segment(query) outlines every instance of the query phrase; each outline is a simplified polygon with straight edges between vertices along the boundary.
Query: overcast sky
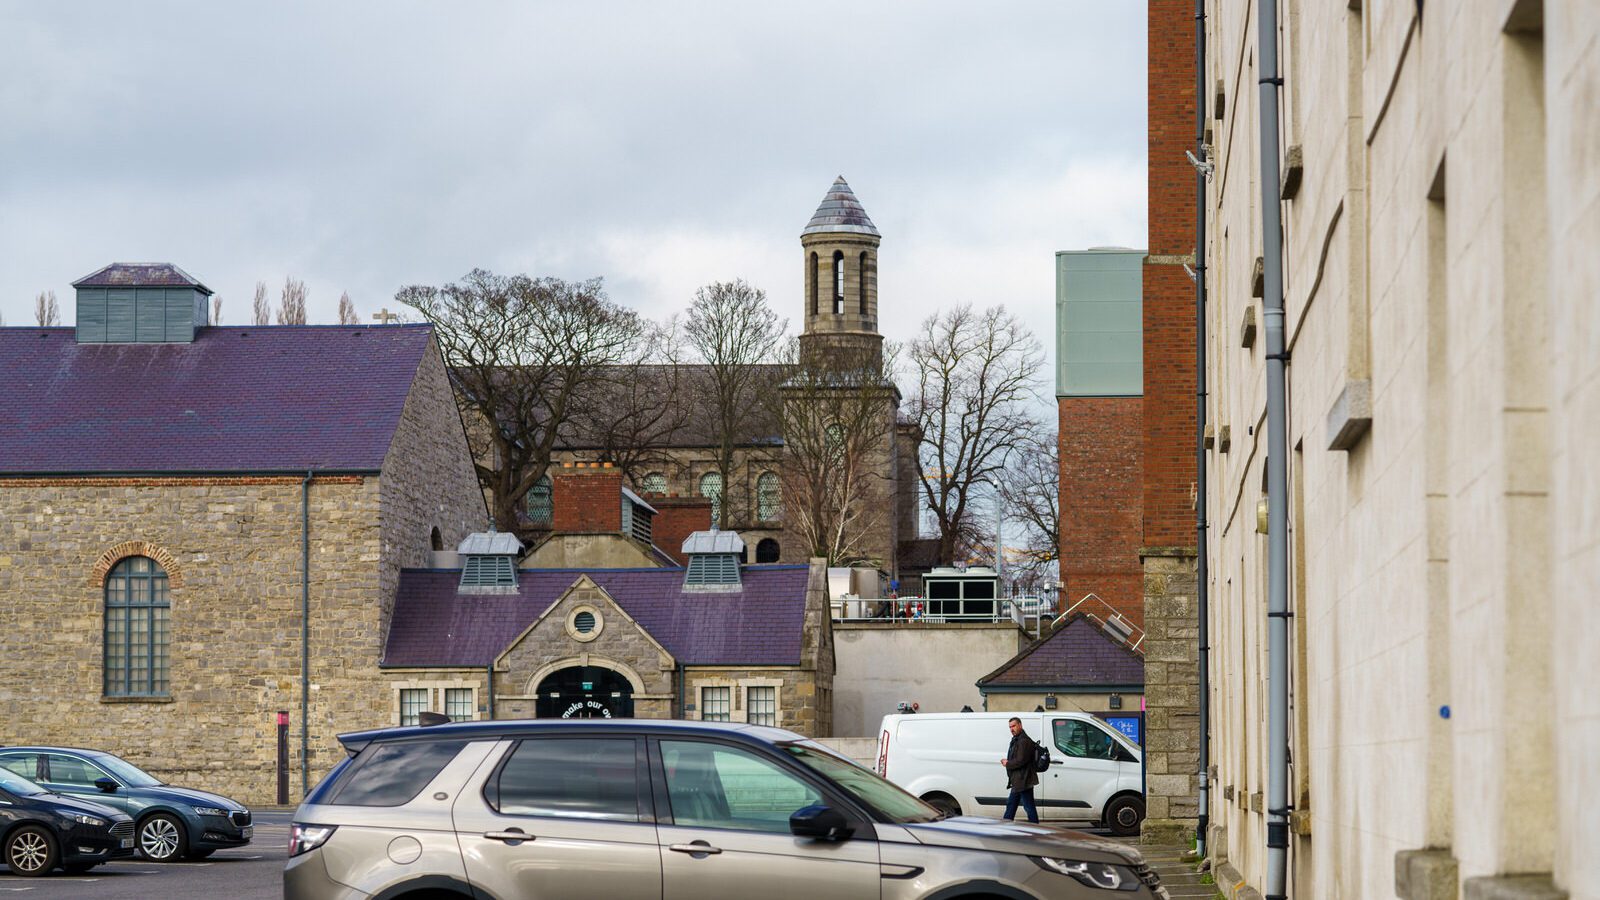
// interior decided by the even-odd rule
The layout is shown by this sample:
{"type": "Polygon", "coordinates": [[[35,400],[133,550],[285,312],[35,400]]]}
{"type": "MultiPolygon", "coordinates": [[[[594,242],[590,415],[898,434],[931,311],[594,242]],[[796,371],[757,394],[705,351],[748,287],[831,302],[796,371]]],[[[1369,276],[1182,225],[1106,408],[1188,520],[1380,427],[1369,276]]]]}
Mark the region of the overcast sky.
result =
{"type": "Polygon", "coordinates": [[[72,281],[112,261],[173,261],[224,297],[223,324],[247,324],[254,283],[266,280],[274,298],[288,274],[309,284],[311,322],[332,323],[339,294],[348,290],[365,322],[405,284],[452,282],[474,267],[570,278],[604,277],[611,298],[658,318],[684,308],[697,285],[740,276],[764,288],[797,330],[803,279],[798,235],[836,175],[844,174],[882,233],[880,299],[884,332],[905,338],[928,313],[962,302],[1004,303],[1025,317],[1053,358],[1053,251],[1145,243],[1145,4],[1126,0],[1009,2],[278,3],[29,3],[0,3],[0,316],[10,325],[33,325],[33,296],[54,289],[66,323],[73,321],[72,281]]]}

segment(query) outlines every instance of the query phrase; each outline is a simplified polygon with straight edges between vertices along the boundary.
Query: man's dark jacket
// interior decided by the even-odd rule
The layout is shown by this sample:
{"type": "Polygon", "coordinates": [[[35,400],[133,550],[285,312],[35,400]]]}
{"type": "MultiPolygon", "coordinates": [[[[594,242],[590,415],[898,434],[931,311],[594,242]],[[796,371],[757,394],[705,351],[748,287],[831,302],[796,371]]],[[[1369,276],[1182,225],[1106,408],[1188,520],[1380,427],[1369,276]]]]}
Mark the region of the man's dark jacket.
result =
{"type": "Polygon", "coordinates": [[[1006,757],[1006,768],[1008,775],[1008,788],[1013,791],[1019,791],[1031,789],[1039,783],[1035,767],[1037,744],[1024,731],[1012,736],[1006,757]]]}

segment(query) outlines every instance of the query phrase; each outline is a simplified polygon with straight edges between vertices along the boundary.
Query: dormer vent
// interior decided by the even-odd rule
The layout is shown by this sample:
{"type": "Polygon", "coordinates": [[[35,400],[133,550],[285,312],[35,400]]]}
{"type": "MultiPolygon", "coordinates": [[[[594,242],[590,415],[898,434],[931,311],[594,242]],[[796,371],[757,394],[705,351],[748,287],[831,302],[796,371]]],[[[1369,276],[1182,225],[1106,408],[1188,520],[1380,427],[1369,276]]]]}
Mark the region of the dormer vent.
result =
{"type": "Polygon", "coordinates": [[[458,588],[459,593],[514,593],[517,588],[516,560],[522,549],[522,544],[512,533],[492,532],[471,534],[459,544],[458,552],[462,562],[461,577],[458,588]]]}
{"type": "Polygon", "coordinates": [[[208,299],[214,292],[172,263],[113,263],[73,283],[77,292],[76,337],[79,343],[184,343],[193,342],[196,330],[208,324],[208,299]]]}
{"type": "Polygon", "coordinates": [[[714,530],[693,532],[684,542],[682,552],[688,561],[684,584],[686,591],[736,591],[741,589],[741,562],[745,549],[744,542],[736,532],[714,530]]]}

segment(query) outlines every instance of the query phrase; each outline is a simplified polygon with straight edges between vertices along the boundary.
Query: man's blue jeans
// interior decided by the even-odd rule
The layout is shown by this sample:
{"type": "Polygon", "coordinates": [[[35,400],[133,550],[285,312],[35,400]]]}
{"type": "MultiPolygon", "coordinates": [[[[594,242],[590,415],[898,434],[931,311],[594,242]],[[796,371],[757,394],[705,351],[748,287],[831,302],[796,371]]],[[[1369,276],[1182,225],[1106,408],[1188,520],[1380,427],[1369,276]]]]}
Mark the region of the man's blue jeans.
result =
{"type": "Polygon", "coordinates": [[[1010,790],[1003,819],[1008,820],[1014,820],[1019,801],[1030,823],[1039,823],[1032,787],[1024,790],[1010,790]]]}

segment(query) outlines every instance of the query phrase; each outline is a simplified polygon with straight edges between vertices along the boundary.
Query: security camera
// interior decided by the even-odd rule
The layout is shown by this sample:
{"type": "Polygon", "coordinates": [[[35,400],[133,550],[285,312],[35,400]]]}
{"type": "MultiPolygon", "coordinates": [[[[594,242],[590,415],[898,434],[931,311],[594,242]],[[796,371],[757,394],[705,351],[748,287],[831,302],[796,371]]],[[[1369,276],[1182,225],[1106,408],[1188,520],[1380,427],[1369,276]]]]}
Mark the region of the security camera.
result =
{"type": "Polygon", "coordinates": [[[1209,152],[1209,148],[1203,145],[1202,152],[1207,157],[1203,160],[1196,157],[1191,150],[1184,150],[1185,155],[1193,167],[1204,175],[1209,182],[1212,179],[1214,171],[1214,162],[1210,159],[1209,152]]]}

